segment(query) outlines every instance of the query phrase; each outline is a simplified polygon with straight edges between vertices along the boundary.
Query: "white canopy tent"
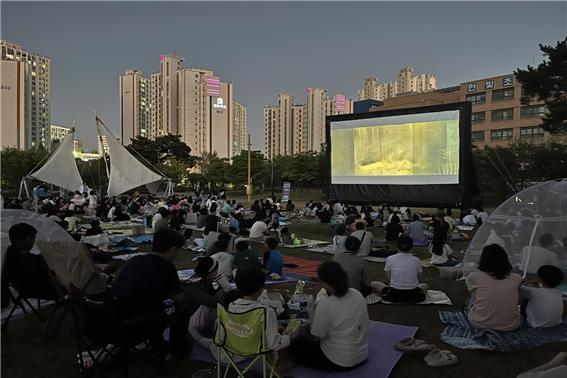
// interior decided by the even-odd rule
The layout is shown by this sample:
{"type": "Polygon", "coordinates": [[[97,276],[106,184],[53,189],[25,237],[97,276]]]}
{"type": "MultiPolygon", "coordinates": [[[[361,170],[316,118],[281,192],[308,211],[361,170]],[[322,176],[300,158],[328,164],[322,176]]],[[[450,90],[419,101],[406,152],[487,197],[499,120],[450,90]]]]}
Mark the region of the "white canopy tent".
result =
{"type": "Polygon", "coordinates": [[[567,274],[567,178],[545,182],[532,186],[514,195],[503,202],[491,213],[486,222],[482,224],[470,243],[466,251],[463,263],[464,275],[476,270],[483,249],[486,245],[495,244],[502,245],[508,254],[510,262],[515,269],[520,269],[525,277],[526,273],[524,268],[532,258],[532,253],[539,253],[537,249],[532,247],[539,245],[538,240],[543,234],[551,234],[553,238],[553,243],[548,249],[556,255],[559,267],[567,274]]]}
{"type": "Polygon", "coordinates": [[[109,181],[107,191],[109,197],[118,196],[130,190],[140,186],[145,185],[151,193],[155,193],[162,182],[167,182],[166,195],[171,195],[173,191],[173,185],[170,179],[161,172],[157,173],[152,170],[143,164],[136,158],[118,141],[100,118],[96,117],[97,127],[100,135],[105,137],[108,144],[109,156],[109,181]]]}
{"type": "Polygon", "coordinates": [[[77,191],[83,182],[78,169],[73,153],[74,128],[72,132],[67,135],[58,147],[54,150],[45,163],[38,170],[34,172],[37,166],[25,177],[21,180],[19,196],[20,198],[24,189],[28,198],[30,195],[27,180],[33,178],[46,183],[52,184],[71,191],[77,191]]]}

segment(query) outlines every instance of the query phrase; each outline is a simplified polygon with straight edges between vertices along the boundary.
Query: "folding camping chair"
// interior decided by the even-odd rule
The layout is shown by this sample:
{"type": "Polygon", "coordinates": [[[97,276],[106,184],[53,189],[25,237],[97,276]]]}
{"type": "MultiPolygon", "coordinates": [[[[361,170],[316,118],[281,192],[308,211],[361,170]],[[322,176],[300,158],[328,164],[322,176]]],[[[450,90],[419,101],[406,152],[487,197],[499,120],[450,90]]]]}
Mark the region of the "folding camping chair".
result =
{"type": "Polygon", "coordinates": [[[62,312],[54,328],[57,329],[64,318],[68,310],[68,295],[71,284],[89,294],[94,294],[102,292],[108,289],[108,285],[106,283],[107,277],[97,271],[91,256],[85,244],[74,240],[72,241],[37,241],[37,245],[49,268],[49,272],[52,279],[60,289],[60,300],[56,301],[56,305],[52,309],[42,335],[42,339],[44,338],[52,319],[59,308],[62,308],[62,312]]]}
{"type": "Polygon", "coordinates": [[[280,377],[276,367],[276,362],[273,351],[267,348],[267,344],[265,331],[266,321],[266,308],[257,308],[241,313],[235,313],[227,311],[222,305],[217,304],[217,323],[214,338],[214,343],[218,347],[217,364],[217,377],[221,378],[221,359],[224,354],[228,362],[222,376],[227,377],[229,370],[234,369],[237,373],[239,378],[245,378],[248,371],[260,360],[262,364],[263,378],[268,377],[267,372],[267,367],[269,370],[269,377],[280,377]],[[236,363],[233,355],[243,356],[248,358],[244,364],[242,370],[236,363]]]}
{"type": "Polygon", "coordinates": [[[120,318],[116,301],[109,289],[96,294],[88,294],[70,284],[69,294],[71,311],[75,325],[77,357],[81,372],[84,377],[91,376],[98,371],[108,359],[118,356],[123,357],[123,366],[125,375],[128,375],[128,352],[134,352],[136,357],[140,357],[151,365],[150,354],[146,353],[151,349],[150,342],[146,339],[144,334],[136,331],[136,327],[140,327],[149,320],[154,321],[158,320],[166,324],[168,318],[165,313],[149,317],[147,316],[125,320],[120,318]]]}

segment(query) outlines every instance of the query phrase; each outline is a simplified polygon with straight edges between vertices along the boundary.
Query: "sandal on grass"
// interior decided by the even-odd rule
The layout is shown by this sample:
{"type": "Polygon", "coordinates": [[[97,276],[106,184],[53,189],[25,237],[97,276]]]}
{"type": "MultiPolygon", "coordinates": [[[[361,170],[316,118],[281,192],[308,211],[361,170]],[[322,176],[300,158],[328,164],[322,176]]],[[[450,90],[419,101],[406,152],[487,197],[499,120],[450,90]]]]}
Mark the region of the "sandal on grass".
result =
{"type": "Polygon", "coordinates": [[[434,350],[427,354],[424,358],[424,360],[428,366],[433,367],[437,367],[450,366],[454,365],[458,363],[458,357],[454,355],[451,351],[447,350],[434,349],[434,350]]]}
{"type": "Polygon", "coordinates": [[[425,343],[425,341],[411,337],[408,337],[401,340],[395,344],[395,349],[406,352],[419,351],[430,351],[436,348],[434,345],[425,343]]]}

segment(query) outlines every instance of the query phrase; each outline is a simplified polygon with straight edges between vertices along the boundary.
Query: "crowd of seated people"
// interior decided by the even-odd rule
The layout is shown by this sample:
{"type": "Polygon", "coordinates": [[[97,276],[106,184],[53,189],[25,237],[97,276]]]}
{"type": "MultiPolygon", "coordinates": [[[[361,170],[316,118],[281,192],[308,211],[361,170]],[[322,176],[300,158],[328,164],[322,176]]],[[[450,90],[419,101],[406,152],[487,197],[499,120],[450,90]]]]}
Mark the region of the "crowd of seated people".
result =
{"type": "MultiPolygon", "coordinates": [[[[216,307],[219,303],[236,313],[257,307],[268,307],[259,300],[267,277],[273,274],[282,276],[283,258],[279,240],[273,237],[272,229],[277,229],[284,213],[296,210],[293,203],[270,199],[256,201],[252,204],[253,222],[246,228],[244,221],[244,209],[240,204],[213,196],[195,201],[192,197],[172,198],[167,200],[133,195],[119,200],[100,198],[92,191],[87,195],[76,192],[70,200],[52,196],[37,204],[38,210],[70,232],[76,231],[81,215],[102,214],[101,218],[110,221],[128,220],[132,216],[149,218],[154,234],[151,253],[130,258],[116,273],[110,290],[117,299],[120,316],[124,319],[163,312],[164,301],[171,300],[175,303],[174,315],[167,325],[159,317],[136,330],[145,335],[166,360],[186,358],[194,341],[215,353],[215,347],[212,341],[216,316],[216,307]],[[174,262],[179,251],[193,235],[191,230],[183,230],[187,214],[200,213],[205,234],[215,233],[195,267],[196,282],[181,284],[174,262]],[[263,241],[264,253],[260,258],[247,241],[236,239],[248,229],[251,238],[263,241]],[[163,332],[169,326],[169,340],[164,339],[163,332]],[[235,281],[237,291],[230,286],[229,280],[235,281]],[[229,230],[221,226],[224,220],[229,230]]],[[[465,215],[461,222],[453,218],[449,209],[434,215],[432,224],[426,225],[421,214],[383,205],[376,209],[368,205],[357,207],[335,202],[323,203],[309,202],[303,210],[327,224],[334,217],[343,221],[336,225],[332,244],[333,258],[319,266],[318,279],[328,295],[310,309],[311,328],[291,335],[281,334],[275,312],[270,308],[266,320],[267,342],[273,350],[279,351],[282,369],[298,363],[323,370],[344,371],[356,367],[368,358],[368,313],[364,296],[375,293],[392,303],[419,303],[426,299],[429,286],[423,281],[421,260],[411,254],[413,246],[430,243],[431,263],[437,267],[455,266],[447,240],[458,223],[470,225],[474,216],[477,225],[487,220],[482,210],[465,215]],[[370,255],[375,239],[371,225],[385,226],[386,241],[395,245],[396,251],[385,259],[386,280],[382,282],[370,280],[366,257],[370,255]]],[[[563,281],[563,273],[559,266],[565,254],[566,242],[553,239],[552,234],[542,234],[535,245],[522,252],[524,258],[519,268],[529,276],[526,282],[514,270],[502,245],[490,244],[483,249],[477,272],[469,273],[465,282],[471,297],[467,309],[468,320],[476,327],[498,331],[514,331],[525,322],[534,328],[555,326],[561,322],[563,313],[562,295],[557,288],[563,281]]],[[[28,297],[53,299],[60,289],[46,273],[47,267],[41,256],[31,253],[36,232],[32,226],[19,224],[10,229],[10,244],[2,274],[3,294],[9,283],[28,297]],[[33,288],[19,278],[35,276],[33,288]]],[[[92,219],[85,236],[95,236],[104,232],[98,219],[92,219]]]]}

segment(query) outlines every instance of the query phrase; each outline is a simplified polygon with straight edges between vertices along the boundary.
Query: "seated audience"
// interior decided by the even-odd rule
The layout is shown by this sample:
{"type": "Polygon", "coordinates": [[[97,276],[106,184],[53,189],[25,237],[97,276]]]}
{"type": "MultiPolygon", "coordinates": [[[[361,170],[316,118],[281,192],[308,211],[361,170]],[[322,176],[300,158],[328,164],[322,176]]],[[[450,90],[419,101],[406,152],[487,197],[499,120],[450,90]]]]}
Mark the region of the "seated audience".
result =
{"type": "Polygon", "coordinates": [[[266,236],[270,236],[270,232],[268,228],[269,220],[270,219],[260,215],[256,219],[256,220],[250,229],[250,238],[261,238],[266,236]]]}
{"type": "Polygon", "coordinates": [[[561,291],[557,288],[563,280],[564,274],[558,267],[551,265],[544,265],[537,270],[538,280],[535,287],[524,285],[520,287],[520,297],[528,302],[525,308],[525,317],[529,325],[535,328],[544,327],[551,327],[561,323],[563,314],[563,299],[561,291]]]}
{"type": "Polygon", "coordinates": [[[405,232],[407,236],[411,237],[415,244],[416,243],[422,244],[426,241],[425,229],[425,225],[421,222],[418,214],[413,214],[413,222],[409,223],[405,232]]]}
{"type": "Polygon", "coordinates": [[[265,240],[265,243],[268,249],[264,254],[263,258],[263,262],[264,268],[267,272],[269,274],[275,273],[281,276],[282,272],[283,264],[283,259],[282,255],[280,251],[276,249],[280,243],[274,238],[270,237],[265,240]]]}
{"type": "Polygon", "coordinates": [[[361,220],[355,223],[356,231],[352,232],[351,236],[358,238],[360,241],[360,246],[357,254],[360,256],[368,256],[372,248],[373,234],[366,230],[366,224],[361,220]]]}
{"type": "Polygon", "coordinates": [[[285,210],[288,212],[293,212],[295,210],[295,206],[292,202],[291,199],[289,199],[286,204],[286,206],[285,210]]]}
{"type": "Polygon", "coordinates": [[[361,243],[359,239],[353,236],[349,236],[345,242],[345,246],[346,250],[342,253],[333,256],[333,260],[340,264],[342,268],[346,273],[348,277],[349,287],[353,288],[360,292],[365,296],[369,294],[370,292],[368,285],[368,262],[361,256],[357,254],[361,243]]]}
{"type": "Polygon", "coordinates": [[[25,223],[19,223],[10,227],[8,233],[10,244],[7,248],[1,276],[2,282],[2,303],[7,305],[9,297],[9,284],[24,298],[53,299],[59,299],[58,287],[49,274],[47,264],[42,256],[30,252],[34,246],[37,234],[37,230],[29,224],[25,223]]]}
{"type": "Polygon", "coordinates": [[[235,248],[236,250],[234,258],[235,258],[235,264],[237,271],[239,271],[244,268],[250,266],[255,266],[260,267],[261,265],[259,259],[256,255],[250,248],[248,242],[244,240],[241,240],[236,243],[235,248]]]}
{"type": "Polygon", "coordinates": [[[332,251],[334,254],[338,254],[344,252],[345,250],[345,242],[347,238],[348,237],[344,234],[346,233],[346,228],[344,224],[340,224],[336,227],[335,231],[335,235],[333,238],[332,251]]]}
{"type": "Polygon", "coordinates": [[[233,313],[243,313],[256,308],[265,308],[266,319],[265,320],[265,332],[267,348],[274,351],[282,350],[290,345],[290,335],[279,334],[279,326],[276,311],[269,306],[261,303],[257,300],[264,291],[265,281],[265,275],[261,268],[252,266],[248,266],[238,272],[235,280],[237,288],[242,296],[242,298],[236,300],[229,304],[228,310],[233,313]]]}
{"type": "Polygon", "coordinates": [[[369,319],[366,301],[359,291],[349,288],[347,275],[338,263],[333,261],[325,261],[318,267],[318,278],[328,295],[316,303],[309,311],[311,320],[310,333],[317,338],[309,337],[301,337],[290,346],[289,351],[293,363],[311,367],[319,370],[330,371],[347,371],[363,363],[368,357],[368,333],[369,319]]]}
{"type": "Polygon", "coordinates": [[[425,299],[428,288],[427,284],[419,282],[419,277],[422,272],[421,261],[410,253],[413,245],[413,239],[403,234],[397,241],[398,253],[391,256],[387,257],[384,270],[386,274],[389,284],[374,281],[370,283],[371,287],[387,301],[398,303],[417,303],[421,302],[425,299]]]}
{"type": "Polygon", "coordinates": [[[388,241],[397,241],[398,239],[404,232],[403,228],[400,223],[400,218],[395,214],[393,214],[389,223],[386,225],[385,230],[386,235],[385,236],[385,240],[388,241]]]}
{"type": "Polygon", "coordinates": [[[520,265],[520,270],[529,274],[535,275],[540,267],[544,265],[550,265],[559,266],[557,256],[554,252],[549,249],[552,245],[554,240],[552,235],[548,233],[540,235],[538,242],[540,246],[532,245],[531,248],[531,253],[529,246],[524,247],[521,252],[522,258],[520,265]]]}
{"type": "Polygon", "coordinates": [[[462,223],[467,226],[476,226],[477,224],[477,220],[475,216],[471,213],[465,215],[462,220],[462,223]]]}
{"type": "Polygon", "coordinates": [[[153,226],[154,233],[162,229],[170,229],[169,222],[170,222],[171,214],[170,210],[163,208],[159,211],[160,216],[158,220],[157,220],[153,226]]]}
{"type": "Polygon", "coordinates": [[[485,246],[479,262],[478,271],[470,273],[466,278],[467,289],[471,294],[468,313],[468,319],[475,327],[500,331],[511,331],[521,326],[521,317],[518,308],[518,292],[521,282],[521,277],[515,273],[511,273],[512,268],[505,250],[497,244],[485,246]]]}
{"type": "Polygon", "coordinates": [[[185,243],[183,236],[173,230],[163,229],[154,233],[152,252],[147,254],[134,257],[127,261],[118,272],[112,286],[112,291],[117,300],[120,317],[126,319],[143,316],[155,316],[156,320],[145,323],[140,331],[149,338],[154,348],[165,347],[163,332],[166,325],[159,314],[163,314],[163,303],[167,298],[175,301],[176,305],[173,322],[170,331],[170,340],[167,350],[178,358],[189,354],[193,344],[186,342],[189,336],[187,332],[190,315],[188,311],[183,310],[186,299],[182,292],[180,282],[173,261],[177,255],[178,251],[185,243]]]}
{"type": "Polygon", "coordinates": [[[100,221],[95,219],[90,222],[91,228],[86,230],[85,235],[86,236],[92,236],[101,234],[104,232],[100,226],[100,221]]]}

